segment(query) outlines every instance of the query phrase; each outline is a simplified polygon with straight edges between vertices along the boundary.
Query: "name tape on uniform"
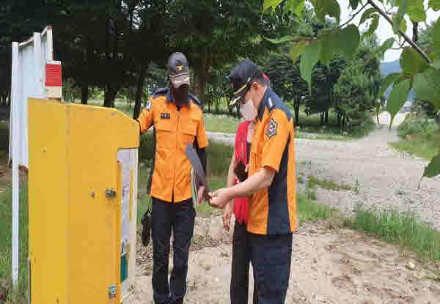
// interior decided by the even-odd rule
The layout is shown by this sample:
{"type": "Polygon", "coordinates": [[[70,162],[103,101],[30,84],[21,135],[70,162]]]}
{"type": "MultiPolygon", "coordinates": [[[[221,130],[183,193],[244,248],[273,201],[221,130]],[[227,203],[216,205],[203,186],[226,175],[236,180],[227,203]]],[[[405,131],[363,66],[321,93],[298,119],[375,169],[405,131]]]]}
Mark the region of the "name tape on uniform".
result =
{"type": "Polygon", "coordinates": [[[161,113],[161,119],[170,119],[170,114],[168,113],[161,113]]]}

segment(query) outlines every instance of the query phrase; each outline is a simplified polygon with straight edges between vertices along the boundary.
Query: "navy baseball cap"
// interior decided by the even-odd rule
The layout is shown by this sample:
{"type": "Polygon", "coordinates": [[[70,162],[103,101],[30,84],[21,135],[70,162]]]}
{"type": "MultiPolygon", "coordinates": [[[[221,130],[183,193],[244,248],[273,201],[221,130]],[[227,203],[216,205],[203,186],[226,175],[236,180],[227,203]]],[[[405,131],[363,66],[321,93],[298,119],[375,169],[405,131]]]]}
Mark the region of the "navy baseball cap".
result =
{"type": "Polygon", "coordinates": [[[169,57],[168,62],[168,75],[172,84],[174,88],[178,88],[184,84],[190,85],[189,67],[187,59],[184,54],[179,52],[175,52],[169,57]]]}
{"type": "Polygon", "coordinates": [[[238,64],[230,73],[228,77],[231,82],[234,91],[232,100],[230,101],[229,105],[232,106],[241,98],[246,94],[251,84],[251,80],[256,76],[261,73],[257,65],[252,61],[248,59],[245,59],[238,64]]]}

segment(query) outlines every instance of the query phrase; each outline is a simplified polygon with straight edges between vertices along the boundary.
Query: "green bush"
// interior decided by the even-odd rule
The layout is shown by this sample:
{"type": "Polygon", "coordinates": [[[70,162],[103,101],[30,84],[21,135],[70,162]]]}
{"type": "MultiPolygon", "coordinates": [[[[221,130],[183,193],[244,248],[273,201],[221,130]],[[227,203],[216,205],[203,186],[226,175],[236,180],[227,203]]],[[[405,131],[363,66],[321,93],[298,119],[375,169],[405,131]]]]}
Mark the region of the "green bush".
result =
{"type": "Polygon", "coordinates": [[[408,135],[417,134],[429,137],[439,130],[439,126],[434,119],[429,118],[425,115],[420,114],[416,114],[410,113],[401,124],[398,129],[398,134],[401,138],[405,138],[408,135]]]}
{"type": "Polygon", "coordinates": [[[398,128],[398,134],[401,139],[403,139],[398,142],[389,143],[395,149],[407,152],[411,154],[419,156],[429,160],[440,152],[440,131],[439,124],[433,119],[429,118],[424,114],[410,113],[398,128]]]}

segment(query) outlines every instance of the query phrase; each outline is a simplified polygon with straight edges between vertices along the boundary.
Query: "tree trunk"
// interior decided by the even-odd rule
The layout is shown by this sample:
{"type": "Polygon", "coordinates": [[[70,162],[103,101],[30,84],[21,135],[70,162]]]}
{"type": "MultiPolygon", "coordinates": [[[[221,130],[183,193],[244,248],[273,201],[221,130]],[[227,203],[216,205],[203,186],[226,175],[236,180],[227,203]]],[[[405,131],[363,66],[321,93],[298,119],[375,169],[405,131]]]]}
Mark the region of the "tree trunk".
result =
{"type": "Polygon", "coordinates": [[[81,104],[82,104],[86,105],[88,101],[89,95],[89,90],[88,83],[84,81],[81,86],[81,91],[82,89],[81,96],[81,104]]]}
{"type": "Polygon", "coordinates": [[[325,125],[324,124],[324,112],[321,112],[320,115],[321,126],[325,125]]]}
{"type": "Polygon", "coordinates": [[[343,115],[342,124],[342,132],[345,132],[346,116],[347,115],[343,115]]]}
{"type": "Polygon", "coordinates": [[[86,44],[86,52],[84,58],[83,80],[81,86],[82,91],[81,94],[81,103],[83,104],[87,104],[88,102],[89,95],[90,73],[90,66],[92,62],[93,58],[92,59],[93,52],[92,43],[92,39],[90,35],[89,35],[85,38],[87,39],[86,44]]]}
{"type": "Polygon", "coordinates": [[[337,113],[337,124],[340,128],[341,126],[341,114],[339,113],[337,113]]]}
{"type": "Polygon", "coordinates": [[[325,125],[328,125],[329,119],[329,110],[326,110],[325,113],[325,125]]]}
{"type": "Polygon", "coordinates": [[[141,110],[141,106],[142,100],[143,90],[145,79],[147,69],[144,67],[149,65],[142,65],[140,69],[138,77],[136,93],[135,98],[135,104],[134,108],[133,119],[137,119],[139,117],[141,110]]]}
{"type": "Polygon", "coordinates": [[[207,47],[205,47],[202,52],[201,57],[199,60],[198,64],[196,65],[195,78],[196,83],[194,89],[195,94],[198,96],[203,106],[205,102],[205,92],[209,68],[208,51],[207,47]]]}
{"type": "Polygon", "coordinates": [[[295,125],[299,125],[299,113],[300,105],[298,100],[297,103],[296,101],[294,105],[295,119],[295,125]]]}
{"type": "Polygon", "coordinates": [[[115,103],[115,99],[119,90],[119,87],[117,87],[114,85],[108,85],[106,88],[104,96],[104,107],[107,107],[114,108],[115,103]]]}

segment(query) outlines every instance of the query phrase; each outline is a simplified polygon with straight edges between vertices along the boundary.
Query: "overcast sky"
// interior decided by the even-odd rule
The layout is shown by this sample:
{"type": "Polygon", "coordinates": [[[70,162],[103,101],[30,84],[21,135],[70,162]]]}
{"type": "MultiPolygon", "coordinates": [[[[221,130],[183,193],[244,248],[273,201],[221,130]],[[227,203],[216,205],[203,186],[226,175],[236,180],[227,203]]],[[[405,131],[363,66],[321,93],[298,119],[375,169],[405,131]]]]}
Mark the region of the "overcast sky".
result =
{"type": "MultiPolygon", "coordinates": [[[[381,43],[393,36],[392,26],[381,16],[378,28],[376,32],[378,36],[381,43]]],[[[338,0],[341,7],[341,24],[342,24],[349,20],[350,16],[353,12],[349,6],[349,0],[338,0]]],[[[402,50],[388,50],[385,54],[384,62],[397,60],[400,56],[402,50]]],[[[436,20],[440,17],[440,11],[435,12],[430,9],[427,13],[427,22],[431,23],[436,20]]],[[[412,37],[412,23],[407,20],[407,33],[409,37],[412,37]]],[[[361,12],[351,23],[358,25],[362,14],[361,12]]],[[[367,22],[365,22],[361,29],[365,30],[367,22]]],[[[426,26],[423,24],[419,24],[419,28],[426,26]]],[[[425,0],[426,8],[428,0],[425,0]]],[[[380,2],[376,0],[376,2],[381,6],[380,2]]],[[[359,10],[362,6],[360,4],[358,8],[359,10]]],[[[396,48],[399,45],[395,45],[396,48]]],[[[367,6],[368,8],[372,6],[367,6]]]]}

